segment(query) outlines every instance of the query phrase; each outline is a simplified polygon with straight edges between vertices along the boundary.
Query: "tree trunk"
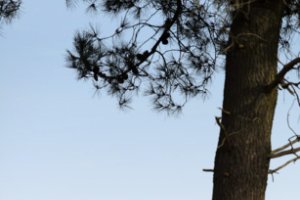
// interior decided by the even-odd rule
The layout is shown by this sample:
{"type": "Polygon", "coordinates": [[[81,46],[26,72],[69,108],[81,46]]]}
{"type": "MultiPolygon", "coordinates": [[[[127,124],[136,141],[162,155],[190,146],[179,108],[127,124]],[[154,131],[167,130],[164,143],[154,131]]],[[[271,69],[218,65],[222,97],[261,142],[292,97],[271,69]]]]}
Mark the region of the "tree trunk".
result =
{"type": "Polygon", "coordinates": [[[270,83],[274,79],[277,72],[277,56],[279,37],[284,6],[283,0],[259,0],[251,2],[248,0],[243,0],[239,2],[249,2],[232,13],[232,20],[229,46],[226,58],[226,71],[224,95],[222,119],[220,124],[221,128],[218,146],[215,159],[214,178],[213,200],[263,200],[265,197],[265,192],[267,184],[271,147],[271,132],[277,96],[276,89],[268,93],[264,90],[264,86],[270,83]]]}

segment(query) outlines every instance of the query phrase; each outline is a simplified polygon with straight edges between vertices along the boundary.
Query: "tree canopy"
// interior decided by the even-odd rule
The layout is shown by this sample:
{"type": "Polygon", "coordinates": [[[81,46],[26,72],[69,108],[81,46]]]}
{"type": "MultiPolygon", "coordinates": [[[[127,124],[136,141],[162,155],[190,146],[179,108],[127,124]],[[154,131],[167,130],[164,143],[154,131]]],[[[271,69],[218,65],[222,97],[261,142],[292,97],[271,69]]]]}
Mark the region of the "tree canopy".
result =
{"type": "Polygon", "coordinates": [[[68,52],[69,66],[77,70],[79,79],[92,78],[96,89],[107,89],[109,94],[118,97],[120,106],[127,106],[133,93],[142,89],[144,94],[152,97],[156,109],[169,111],[173,113],[179,111],[189,98],[198,95],[206,95],[208,91],[206,87],[211,79],[216,67],[217,57],[222,50],[224,42],[227,38],[225,24],[221,20],[224,16],[213,15],[213,10],[209,10],[209,5],[200,5],[194,1],[103,1],[93,1],[87,8],[93,11],[103,10],[111,14],[116,15],[123,14],[120,26],[108,37],[101,36],[96,29],[92,29],[77,33],[74,40],[74,50],[68,52]],[[179,95],[184,98],[178,99],[179,95]]]}
{"type": "MultiPolygon", "coordinates": [[[[228,41],[230,24],[236,12],[247,12],[247,2],[243,3],[236,1],[201,1],[190,0],[146,1],[136,0],[132,1],[122,0],[114,1],[82,0],[87,4],[87,11],[97,12],[102,11],[112,15],[117,15],[121,17],[121,23],[110,36],[102,36],[97,29],[93,28],[77,33],[74,39],[74,50],[68,52],[68,62],[70,67],[76,69],[79,79],[91,78],[96,89],[107,89],[108,93],[119,98],[119,106],[127,106],[133,93],[142,89],[144,94],[153,97],[155,109],[164,110],[173,113],[181,110],[189,98],[199,95],[208,95],[207,86],[217,68],[223,65],[223,55],[236,44],[242,45],[243,35],[239,35],[232,41],[228,41]],[[179,99],[178,95],[184,98],[179,99]]],[[[299,29],[300,1],[291,1],[287,6],[280,41],[281,48],[289,50],[289,37],[299,29]]],[[[77,1],[67,0],[67,5],[70,6],[77,1]]]]}

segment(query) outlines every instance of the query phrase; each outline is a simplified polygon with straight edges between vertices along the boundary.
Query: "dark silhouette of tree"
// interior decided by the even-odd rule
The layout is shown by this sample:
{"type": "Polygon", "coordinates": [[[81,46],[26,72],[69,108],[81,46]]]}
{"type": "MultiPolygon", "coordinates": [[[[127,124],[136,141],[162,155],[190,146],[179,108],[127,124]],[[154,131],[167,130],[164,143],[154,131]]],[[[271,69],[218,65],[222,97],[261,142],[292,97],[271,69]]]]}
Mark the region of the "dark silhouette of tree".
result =
{"type": "MultiPolygon", "coordinates": [[[[264,200],[268,174],[274,174],[287,165],[299,159],[297,153],[300,149],[293,147],[300,139],[296,132],[286,145],[274,150],[271,149],[271,131],[278,90],[288,90],[298,101],[299,82],[292,82],[287,79],[286,74],[292,71],[299,71],[300,65],[300,56],[294,56],[289,63],[283,64],[279,60],[279,52],[290,52],[290,42],[293,42],[293,35],[298,34],[300,30],[300,0],[294,0],[170,0],[160,1],[156,0],[81,0],[88,4],[88,10],[94,12],[101,11],[113,15],[121,16],[121,22],[112,35],[103,37],[93,28],[76,34],[74,40],[74,50],[68,52],[68,65],[77,71],[79,79],[91,79],[97,90],[106,90],[108,94],[117,97],[120,106],[127,106],[134,94],[139,92],[152,97],[155,108],[160,111],[166,111],[171,114],[180,111],[190,97],[207,94],[207,86],[217,68],[225,64],[225,81],[222,117],[216,118],[217,123],[220,127],[220,135],[215,160],[214,169],[205,169],[214,173],[214,179],[213,200],[264,200]],[[269,169],[270,159],[295,154],[293,159],[275,169],[269,169]]],[[[69,6],[75,1],[67,0],[69,6]]]]}
{"type": "Polygon", "coordinates": [[[4,22],[10,22],[16,15],[17,14],[22,2],[21,0],[0,0],[0,25],[4,22]]]}

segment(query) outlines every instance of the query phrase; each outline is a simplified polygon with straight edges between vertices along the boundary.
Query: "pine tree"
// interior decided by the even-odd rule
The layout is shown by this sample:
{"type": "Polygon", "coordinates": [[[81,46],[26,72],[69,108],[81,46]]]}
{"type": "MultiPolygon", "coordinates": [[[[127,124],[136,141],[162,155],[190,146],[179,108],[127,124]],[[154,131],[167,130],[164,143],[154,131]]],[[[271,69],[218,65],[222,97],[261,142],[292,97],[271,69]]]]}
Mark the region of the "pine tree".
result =
{"type": "MultiPolygon", "coordinates": [[[[280,52],[290,52],[290,43],[294,41],[292,35],[299,34],[300,26],[300,0],[294,0],[175,0],[167,0],[163,1],[155,0],[83,0],[88,6],[88,10],[96,12],[103,11],[111,15],[121,16],[121,22],[113,34],[107,37],[103,37],[93,28],[76,34],[74,40],[74,50],[68,51],[68,65],[77,71],[79,79],[91,79],[97,90],[107,90],[108,94],[117,98],[120,106],[127,106],[136,92],[150,96],[156,109],[173,114],[180,111],[190,98],[200,95],[207,96],[207,87],[218,67],[225,67],[225,76],[224,97],[222,111],[222,117],[216,119],[220,129],[220,136],[216,153],[214,169],[208,170],[214,172],[214,179],[213,200],[264,200],[268,174],[273,174],[288,164],[300,158],[296,154],[300,149],[292,146],[300,140],[300,136],[296,135],[285,145],[277,149],[271,150],[271,131],[278,90],[287,90],[298,99],[299,83],[287,80],[286,74],[293,71],[299,71],[300,65],[300,57],[296,56],[286,64],[279,62],[280,52]],[[293,154],[297,156],[275,169],[269,169],[270,159],[293,154]]],[[[75,1],[67,0],[68,6],[75,1]]]]}

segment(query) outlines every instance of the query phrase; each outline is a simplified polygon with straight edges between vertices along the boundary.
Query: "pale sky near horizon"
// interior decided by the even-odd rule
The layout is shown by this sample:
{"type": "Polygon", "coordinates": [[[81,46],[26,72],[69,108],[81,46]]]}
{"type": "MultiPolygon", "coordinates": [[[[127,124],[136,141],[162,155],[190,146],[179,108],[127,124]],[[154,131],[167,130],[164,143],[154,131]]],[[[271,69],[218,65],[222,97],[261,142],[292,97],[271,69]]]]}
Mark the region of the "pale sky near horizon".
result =
{"type": "MultiPolygon", "coordinates": [[[[132,105],[134,109],[125,112],[118,109],[116,100],[105,95],[94,95],[94,90],[90,82],[76,81],[76,74],[73,70],[66,68],[65,58],[66,50],[72,48],[72,41],[75,31],[88,27],[90,21],[97,23],[100,30],[106,31],[113,30],[112,22],[119,22],[106,16],[97,17],[85,13],[83,6],[67,10],[64,0],[41,1],[37,0],[25,0],[18,18],[11,24],[2,26],[0,38],[0,56],[1,60],[0,79],[0,200],[168,200],[211,200],[212,184],[212,174],[203,172],[202,168],[213,168],[213,164],[219,129],[214,118],[220,114],[219,108],[222,104],[223,71],[220,69],[209,89],[211,94],[205,101],[199,97],[190,101],[179,117],[169,117],[165,114],[155,112],[151,108],[151,100],[146,97],[135,98],[132,105]]],[[[299,199],[298,188],[300,176],[300,161],[294,165],[290,165],[273,178],[269,177],[266,200],[299,199]]],[[[273,131],[273,147],[285,144],[292,134],[287,127],[286,120],[287,111],[292,101],[287,94],[280,94],[273,131]]],[[[299,128],[298,120],[299,116],[297,107],[291,112],[291,122],[295,129],[299,128]]],[[[284,161],[272,163],[274,167],[284,161]]]]}

